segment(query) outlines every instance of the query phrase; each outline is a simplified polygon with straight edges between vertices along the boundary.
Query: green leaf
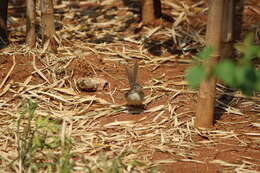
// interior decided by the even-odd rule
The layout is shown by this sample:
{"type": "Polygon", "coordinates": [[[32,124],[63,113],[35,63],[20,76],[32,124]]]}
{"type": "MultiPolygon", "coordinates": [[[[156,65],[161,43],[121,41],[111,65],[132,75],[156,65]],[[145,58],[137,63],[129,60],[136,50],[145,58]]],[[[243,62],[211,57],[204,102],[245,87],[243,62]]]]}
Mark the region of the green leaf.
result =
{"type": "Polygon", "coordinates": [[[255,88],[257,92],[260,92],[260,70],[256,70],[256,75],[257,81],[255,85],[255,88]]]}
{"type": "Polygon", "coordinates": [[[61,141],[59,137],[55,136],[51,136],[47,138],[46,141],[46,145],[49,145],[47,146],[53,149],[57,148],[61,145],[61,141]]]}
{"type": "Polygon", "coordinates": [[[251,47],[249,46],[253,45],[254,36],[253,33],[249,33],[249,35],[248,33],[243,43],[246,47],[251,47]]]}
{"type": "Polygon", "coordinates": [[[28,101],[28,107],[27,107],[29,115],[29,120],[32,120],[34,113],[37,107],[37,104],[35,103],[30,99],[28,101]]]}
{"type": "Polygon", "coordinates": [[[254,66],[248,65],[244,65],[242,66],[238,66],[237,68],[236,75],[238,83],[241,84],[253,85],[257,80],[257,76],[256,71],[253,67],[254,66]]]}
{"type": "Polygon", "coordinates": [[[243,53],[244,55],[244,57],[240,60],[240,64],[252,63],[250,61],[255,58],[260,57],[260,46],[256,45],[254,45],[254,36],[251,32],[250,34],[248,34],[243,42],[241,43],[236,44],[235,47],[237,51],[243,53]]]}
{"type": "Polygon", "coordinates": [[[257,51],[257,58],[260,58],[260,46],[259,49],[257,51]]]}
{"type": "Polygon", "coordinates": [[[33,147],[35,149],[42,147],[44,145],[43,142],[43,141],[39,135],[35,135],[33,138],[32,148],[33,147]]]}
{"type": "Polygon", "coordinates": [[[257,82],[259,79],[257,75],[257,72],[255,68],[251,65],[242,65],[237,67],[236,76],[239,87],[239,88],[242,92],[248,96],[251,96],[256,89],[257,82]]]}
{"type": "Polygon", "coordinates": [[[198,88],[198,87],[202,81],[203,80],[206,78],[207,74],[205,69],[206,68],[201,65],[198,65],[194,66],[186,70],[185,74],[186,82],[187,80],[191,88],[198,88]]]}
{"type": "Polygon", "coordinates": [[[226,84],[232,87],[236,87],[237,86],[236,81],[236,74],[235,76],[236,67],[234,63],[232,61],[228,60],[224,60],[222,61],[215,67],[214,72],[219,79],[226,84]]]}
{"type": "Polygon", "coordinates": [[[257,55],[260,50],[260,47],[258,46],[253,45],[249,46],[246,50],[245,53],[243,60],[247,62],[250,61],[258,56],[259,55],[257,55]]]}
{"type": "Polygon", "coordinates": [[[198,59],[199,58],[203,60],[207,60],[206,59],[210,58],[211,53],[212,55],[213,49],[211,46],[209,46],[204,48],[203,49],[198,55],[198,59]]]}
{"type": "MultiPolygon", "coordinates": [[[[225,84],[232,88],[239,89],[245,94],[249,96],[253,94],[256,91],[260,91],[260,73],[252,63],[253,63],[256,58],[260,58],[260,45],[254,45],[254,34],[249,34],[242,43],[240,43],[235,46],[238,52],[244,53],[242,58],[241,56],[238,62],[234,62],[230,60],[224,60],[218,63],[214,68],[214,75],[225,84]]],[[[203,80],[207,77],[208,73],[206,70],[206,67],[204,61],[211,57],[213,51],[212,47],[206,47],[199,53],[197,61],[202,61],[202,63],[198,65],[194,65],[185,72],[185,77],[189,84],[193,88],[197,88],[203,80]]],[[[211,71],[210,74],[211,76],[211,71]]]]}
{"type": "Polygon", "coordinates": [[[38,128],[43,129],[41,130],[46,130],[50,132],[57,132],[57,129],[58,131],[60,127],[55,121],[51,120],[47,117],[39,117],[36,122],[38,128]]]}
{"type": "Polygon", "coordinates": [[[244,44],[240,42],[238,44],[237,42],[234,46],[237,51],[237,52],[242,53],[244,53],[246,50],[246,48],[244,44]]]}

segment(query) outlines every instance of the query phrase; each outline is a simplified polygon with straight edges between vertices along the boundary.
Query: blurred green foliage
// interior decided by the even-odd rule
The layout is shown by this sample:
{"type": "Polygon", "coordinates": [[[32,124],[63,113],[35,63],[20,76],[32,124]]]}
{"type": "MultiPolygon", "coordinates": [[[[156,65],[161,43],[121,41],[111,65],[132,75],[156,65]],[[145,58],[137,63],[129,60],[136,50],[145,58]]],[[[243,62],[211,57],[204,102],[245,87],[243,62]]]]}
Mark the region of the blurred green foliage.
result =
{"type": "Polygon", "coordinates": [[[192,88],[197,88],[203,80],[211,75],[215,75],[219,80],[229,87],[241,90],[245,95],[250,96],[255,92],[260,91],[260,70],[255,67],[254,61],[260,58],[260,45],[253,45],[253,35],[249,34],[242,43],[236,44],[235,46],[236,52],[242,56],[236,61],[229,59],[225,59],[221,61],[215,66],[213,67],[213,71],[208,72],[203,62],[211,57],[212,51],[213,51],[211,47],[207,47],[202,50],[198,55],[198,59],[194,63],[192,67],[186,70],[186,79],[192,88]]]}
{"type": "Polygon", "coordinates": [[[70,151],[71,149],[71,141],[66,136],[63,145],[60,137],[61,125],[59,120],[55,120],[49,117],[40,116],[36,114],[37,104],[30,99],[23,102],[22,107],[19,118],[17,122],[17,129],[16,133],[18,146],[18,155],[19,155],[17,159],[21,167],[24,172],[30,172],[34,173],[38,172],[42,172],[44,170],[48,170],[45,172],[54,172],[67,173],[71,172],[72,168],[72,163],[71,161],[72,155],[70,151]]]}

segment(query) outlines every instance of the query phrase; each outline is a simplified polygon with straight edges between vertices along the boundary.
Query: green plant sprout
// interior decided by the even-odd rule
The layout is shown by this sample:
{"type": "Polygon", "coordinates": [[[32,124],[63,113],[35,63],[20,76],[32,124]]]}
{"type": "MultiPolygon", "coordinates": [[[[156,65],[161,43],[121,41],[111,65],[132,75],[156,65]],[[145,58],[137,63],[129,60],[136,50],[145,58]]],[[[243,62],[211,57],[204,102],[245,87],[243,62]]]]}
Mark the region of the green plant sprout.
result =
{"type": "Polygon", "coordinates": [[[23,103],[23,108],[21,112],[20,111],[20,116],[17,122],[17,130],[18,156],[19,168],[21,172],[40,172],[44,170],[51,173],[52,172],[69,173],[72,169],[72,165],[71,160],[72,154],[70,153],[71,147],[71,143],[69,139],[65,139],[65,143],[63,147],[61,144],[60,133],[60,123],[57,121],[47,117],[36,116],[35,112],[38,105],[31,100],[27,100],[29,101],[23,103]],[[58,155],[53,153],[54,150],[57,151],[58,155]]]}
{"type": "MultiPolygon", "coordinates": [[[[19,169],[19,172],[29,172],[33,173],[44,172],[51,173],[55,172],[64,173],[69,173],[74,171],[75,165],[72,158],[77,155],[72,154],[72,141],[66,137],[63,145],[60,137],[61,125],[61,121],[47,117],[43,117],[37,114],[36,110],[38,105],[31,100],[29,100],[22,103],[22,110],[17,122],[17,132],[16,130],[18,147],[18,158],[12,162],[13,169],[19,169]]],[[[111,158],[108,152],[107,154],[102,153],[102,155],[95,160],[82,158],[83,163],[85,168],[84,172],[89,173],[94,173],[98,172],[103,173],[115,173],[126,172],[130,169],[134,172],[137,167],[145,169],[152,173],[158,172],[158,168],[154,166],[150,166],[143,162],[138,160],[127,160],[126,158],[133,153],[139,152],[135,150],[126,150],[111,158]]]]}

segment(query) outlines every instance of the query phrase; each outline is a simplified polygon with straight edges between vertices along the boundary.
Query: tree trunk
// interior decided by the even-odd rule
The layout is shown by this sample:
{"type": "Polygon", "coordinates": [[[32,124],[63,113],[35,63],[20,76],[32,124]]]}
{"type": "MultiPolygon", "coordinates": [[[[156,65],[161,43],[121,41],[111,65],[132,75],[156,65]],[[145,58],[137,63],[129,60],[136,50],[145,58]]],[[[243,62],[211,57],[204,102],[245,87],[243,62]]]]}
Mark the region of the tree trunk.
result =
{"type": "Polygon", "coordinates": [[[224,16],[223,20],[222,37],[222,48],[223,48],[221,52],[222,52],[221,57],[224,58],[231,58],[233,54],[234,48],[233,50],[234,32],[234,21],[235,9],[235,5],[234,0],[225,0],[224,3],[223,16],[224,16]]]}
{"type": "Polygon", "coordinates": [[[161,17],[161,4],[160,0],[142,0],[142,20],[143,24],[151,24],[155,23],[156,19],[161,17]]]}
{"type": "Polygon", "coordinates": [[[160,18],[162,14],[161,9],[161,1],[159,0],[152,0],[154,1],[153,5],[154,3],[154,9],[155,11],[154,12],[155,18],[160,18]]]}
{"type": "Polygon", "coordinates": [[[8,4],[8,0],[1,0],[0,7],[0,47],[8,45],[8,41],[7,28],[7,18],[8,4]]]}
{"type": "Polygon", "coordinates": [[[234,29],[234,41],[238,41],[239,40],[240,42],[241,38],[241,33],[242,21],[244,6],[244,0],[235,0],[234,3],[234,10],[235,14],[234,18],[237,19],[233,21],[233,26],[235,26],[234,29]]]}
{"type": "MultiPolygon", "coordinates": [[[[224,9],[228,8],[224,8],[225,0],[213,0],[209,0],[209,8],[207,26],[206,41],[206,45],[212,47],[213,49],[212,57],[207,60],[205,64],[209,73],[212,71],[212,67],[217,64],[221,56],[221,51],[222,45],[221,45],[223,30],[223,28],[229,28],[227,27],[223,27],[224,17],[224,9]]],[[[197,108],[195,126],[198,128],[208,128],[212,127],[214,118],[214,110],[216,91],[216,76],[210,76],[202,82],[199,89],[198,104],[197,108]]]]}
{"type": "Polygon", "coordinates": [[[35,24],[36,26],[36,11],[35,0],[27,0],[26,3],[26,22],[26,42],[27,46],[32,47],[30,48],[35,47],[36,41],[35,24]]]}
{"type": "Polygon", "coordinates": [[[54,37],[55,37],[55,28],[53,10],[53,4],[52,0],[41,0],[41,14],[42,12],[41,19],[43,30],[43,40],[44,48],[49,51],[52,52],[56,53],[57,49],[57,43],[54,37]]]}

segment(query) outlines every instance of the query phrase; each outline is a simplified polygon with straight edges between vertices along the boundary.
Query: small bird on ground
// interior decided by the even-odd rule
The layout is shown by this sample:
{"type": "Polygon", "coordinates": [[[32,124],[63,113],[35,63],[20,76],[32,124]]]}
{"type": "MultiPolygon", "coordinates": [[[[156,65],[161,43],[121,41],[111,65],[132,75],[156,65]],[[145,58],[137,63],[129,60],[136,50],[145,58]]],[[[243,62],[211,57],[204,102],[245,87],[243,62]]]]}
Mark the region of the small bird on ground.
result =
{"type": "Polygon", "coordinates": [[[137,107],[142,107],[143,105],[144,97],[144,93],[143,93],[141,85],[140,86],[137,82],[138,66],[138,64],[136,60],[134,65],[130,70],[126,65],[126,72],[127,72],[130,89],[125,95],[125,96],[127,103],[128,106],[137,107]]]}

